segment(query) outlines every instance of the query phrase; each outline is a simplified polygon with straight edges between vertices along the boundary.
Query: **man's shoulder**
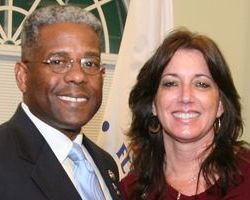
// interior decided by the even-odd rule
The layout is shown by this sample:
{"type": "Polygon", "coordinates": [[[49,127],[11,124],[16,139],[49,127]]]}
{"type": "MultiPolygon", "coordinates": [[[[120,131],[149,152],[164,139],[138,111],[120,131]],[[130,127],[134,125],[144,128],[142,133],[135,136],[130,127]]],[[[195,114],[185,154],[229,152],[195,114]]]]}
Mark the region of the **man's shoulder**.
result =
{"type": "Polygon", "coordinates": [[[101,158],[109,160],[114,160],[112,156],[106,151],[91,140],[86,136],[84,135],[83,139],[83,143],[84,145],[90,153],[91,154],[93,153],[99,157],[103,157],[101,158]]]}
{"type": "Polygon", "coordinates": [[[16,111],[11,118],[7,121],[1,124],[0,125],[0,134],[1,132],[0,138],[2,134],[9,132],[15,131],[15,129],[20,125],[19,130],[21,126],[26,126],[27,124],[27,117],[23,110],[22,110],[20,105],[19,105],[16,110],[16,111]]]}
{"type": "Polygon", "coordinates": [[[103,176],[105,174],[104,178],[105,177],[110,180],[110,176],[106,176],[109,174],[106,172],[112,171],[110,172],[114,173],[116,181],[119,181],[119,174],[118,167],[113,157],[106,151],[100,147],[84,135],[83,140],[83,144],[93,159],[96,165],[99,169],[103,176]]]}
{"type": "Polygon", "coordinates": [[[9,140],[12,136],[11,137],[11,132],[14,132],[12,131],[12,127],[9,122],[10,121],[6,122],[0,125],[0,146],[7,145],[8,145],[7,140],[9,140]]]}

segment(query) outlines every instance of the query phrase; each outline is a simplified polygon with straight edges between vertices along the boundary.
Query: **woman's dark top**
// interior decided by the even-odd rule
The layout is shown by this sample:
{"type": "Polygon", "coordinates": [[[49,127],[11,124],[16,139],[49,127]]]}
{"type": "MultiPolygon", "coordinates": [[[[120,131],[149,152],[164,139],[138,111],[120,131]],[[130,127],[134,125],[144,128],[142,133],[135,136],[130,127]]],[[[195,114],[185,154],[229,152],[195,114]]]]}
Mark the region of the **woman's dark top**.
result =
{"type": "MultiPolygon", "coordinates": [[[[213,190],[214,191],[218,190],[215,185],[211,186],[210,188],[203,192],[194,196],[188,196],[181,194],[179,200],[234,200],[250,200],[250,153],[247,149],[243,157],[245,158],[237,156],[238,166],[240,171],[242,175],[242,180],[238,185],[229,187],[229,188],[226,195],[222,197],[214,194],[213,190]]],[[[133,189],[133,184],[135,183],[136,179],[136,178],[135,174],[131,172],[125,177],[121,180],[121,190],[123,197],[124,200],[129,200],[128,196],[129,192],[133,189]]],[[[164,200],[177,200],[178,192],[178,191],[171,187],[172,186],[167,185],[167,194],[164,200]]],[[[158,198],[154,197],[154,192],[150,192],[145,199],[146,200],[158,200],[156,199],[158,198]]]]}

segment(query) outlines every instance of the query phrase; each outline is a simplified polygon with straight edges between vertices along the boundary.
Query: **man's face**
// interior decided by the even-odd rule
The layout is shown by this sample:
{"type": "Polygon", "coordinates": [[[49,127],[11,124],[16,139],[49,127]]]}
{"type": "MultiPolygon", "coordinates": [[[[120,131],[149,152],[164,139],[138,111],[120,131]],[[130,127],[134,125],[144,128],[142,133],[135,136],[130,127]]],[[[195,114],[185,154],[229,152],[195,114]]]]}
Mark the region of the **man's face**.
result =
{"type": "Polygon", "coordinates": [[[100,59],[99,40],[95,32],[87,26],[78,24],[68,23],[58,23],[60,24],[47,25],[40,28],[40,33],[38,43],[38,48],[34,50],[29,58],[25,58],[29,61],[27,64],[21,63],[17,63],[16,68],[16,74],[18,85],[23,93],[24,101],[28,106],[31,112],[46,123],[61,131],[71,138],[75,136],[80,131],[81,127],[89,121],[97,111],[101,104],[102,98],[103,72],[93,75],[88,75],[80,68],[80,58],[93,58],[100,59]],[[62,73],[56,73],[52,71],[49,65],[41,63],[44,60],[52,58],[63,57],[75,60],[72,67],[68,72],[62,73]]]}

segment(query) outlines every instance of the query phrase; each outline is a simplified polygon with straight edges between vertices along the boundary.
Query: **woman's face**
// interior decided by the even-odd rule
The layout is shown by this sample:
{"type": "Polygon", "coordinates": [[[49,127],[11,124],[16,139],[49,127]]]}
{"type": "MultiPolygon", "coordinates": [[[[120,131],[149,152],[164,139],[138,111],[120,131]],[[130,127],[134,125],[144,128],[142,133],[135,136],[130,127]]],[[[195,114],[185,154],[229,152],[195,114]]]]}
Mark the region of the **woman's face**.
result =
{"type": "Polygon", "coordinates": [[[172,138],[181,142],[190,142],[199,140],[205,136],[213,136],[214,132],[213,125],[216,118],[220,117],[223,112],[223,107],[219,95],[219,90],[210,73],[207,65],[202,53],[200,51],[193,49],[178,49],[169,63],[165,68],[162,74],[161,80],[153,103],[153,113],[158,116],[163,128],[164,133],[172,138]]]}

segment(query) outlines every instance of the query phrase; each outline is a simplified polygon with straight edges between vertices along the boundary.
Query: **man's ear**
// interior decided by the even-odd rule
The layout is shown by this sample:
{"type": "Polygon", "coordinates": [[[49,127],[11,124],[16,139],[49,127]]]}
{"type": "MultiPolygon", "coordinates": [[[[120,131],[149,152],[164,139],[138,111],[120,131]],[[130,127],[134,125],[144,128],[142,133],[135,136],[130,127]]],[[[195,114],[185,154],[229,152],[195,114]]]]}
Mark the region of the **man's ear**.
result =
{"type": "Polygon", "coordinates": [[[18,87],[22,93],[25,93],[27,89],[28,70],[26,65],[22,62],[17,62],[15,65],[15,74],[16,82],[18,87]]]}

